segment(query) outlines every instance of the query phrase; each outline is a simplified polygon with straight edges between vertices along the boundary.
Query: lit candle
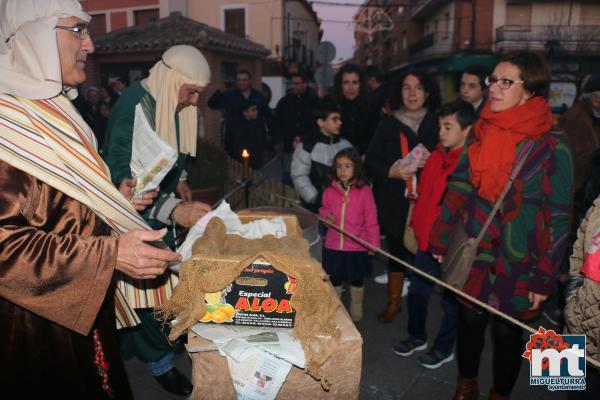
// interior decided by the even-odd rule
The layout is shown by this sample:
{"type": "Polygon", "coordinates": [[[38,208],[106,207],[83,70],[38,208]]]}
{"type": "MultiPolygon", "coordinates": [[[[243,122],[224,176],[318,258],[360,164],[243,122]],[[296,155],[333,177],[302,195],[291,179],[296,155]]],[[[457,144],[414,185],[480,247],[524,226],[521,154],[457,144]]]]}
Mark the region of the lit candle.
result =
{"type": "Polygon", "coordinates": [[[250,154],[245,148],[242,153],[243,163],[243,178],[244,180],[248,178],[249,176],[249,160],[250,154]]]}

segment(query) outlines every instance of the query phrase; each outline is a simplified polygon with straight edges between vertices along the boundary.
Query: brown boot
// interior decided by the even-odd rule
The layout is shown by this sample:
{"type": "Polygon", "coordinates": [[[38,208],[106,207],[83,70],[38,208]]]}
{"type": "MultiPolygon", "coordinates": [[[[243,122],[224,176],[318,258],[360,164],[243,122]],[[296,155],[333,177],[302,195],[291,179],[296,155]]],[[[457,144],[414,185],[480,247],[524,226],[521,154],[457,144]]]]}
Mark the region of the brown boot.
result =
{"type": "Polygon", "coordinates": [[[454,396],[452,400],[476,400],[479,393],[479,389],[478,385],[477,378],[467,378],[459,377],[457,388],[454,396]]]}
{"type": "Polygon", "coordinates": [[[350,314],[353,321],[357,322],[363,319],[363,307],[364,287],[359,287],[351,286],[350,289],[351,298],[350,309],[350,314]]]}
{"type": "Polygon", "coordinates": [[[385,310],[378,315],[378,320],[381,322],[391,322],[396,314],[400,313],[401,309],[401,297],[405,274],[402,272],[388,272],[388,304],[385,310]]]}
{"type": "Polygon", "coordinates": [[[510,396],[504,396],[499,394],[492,388],[490,391],[489,400],[510,400],[510,396]]]}

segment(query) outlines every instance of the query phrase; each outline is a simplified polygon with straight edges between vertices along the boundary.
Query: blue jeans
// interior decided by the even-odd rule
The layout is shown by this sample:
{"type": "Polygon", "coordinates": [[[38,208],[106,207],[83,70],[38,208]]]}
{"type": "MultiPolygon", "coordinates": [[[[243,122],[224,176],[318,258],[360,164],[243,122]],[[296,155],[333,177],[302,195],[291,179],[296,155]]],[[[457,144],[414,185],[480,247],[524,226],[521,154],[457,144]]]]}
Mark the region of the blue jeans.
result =
{"type": "MultiPolygon", "coordinates": [[[[408,308],[408,332],[411,338],[423,341],[427,341],[426,324],[428,303],[435,285],[431,282],[417,274],[412,274],[410,280],[410,284],[407,302],[408,308]]],[[[446,290],[443,294],[442,299],[442,306],[444,313],[443,320],[432,348],[442,354],[446,355],[452,352],[456,338],[458,322],[458,303],[455,296],[451,292],[446,290]]],[[[420,270],[439,278],[441,274],[440,265],[429,253],[418,251],[415,257],[415,264],[420,270]]]]}
{"type": "Polygon", "coordinates": [[[161,375],[165,373],[174,367],[173,365],[174,353],[169,351],[164,357],[157,361],[153,362],[147,362],[145,365],[146,370],[150,372],[153,376],[157,376],[161,375]]]}

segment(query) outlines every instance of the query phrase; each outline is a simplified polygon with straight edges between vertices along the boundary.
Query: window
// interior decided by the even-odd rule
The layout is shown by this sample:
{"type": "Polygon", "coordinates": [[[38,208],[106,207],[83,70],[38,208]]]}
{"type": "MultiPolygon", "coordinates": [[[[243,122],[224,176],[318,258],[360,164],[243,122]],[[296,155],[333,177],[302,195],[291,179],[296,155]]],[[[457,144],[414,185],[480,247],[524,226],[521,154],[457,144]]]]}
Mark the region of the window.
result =
{"type": "Polygon", "coordinates": [[[234,83],[235,83],[238,65],[237,63],[223,62],[221,63],[220,74],[221,79],[223,82],[234,83]]]}
{"type": "Polygon", "coordinates": [[[153,22],[157,21],[159,18],[159,9],[152,9],[150,10],[144,10],[134,11],[135,26],[139,26],[144,25],[153,22]]]}
{"type": "Polygon", "coordinates": [[[532,4],[508,4],[506,7],[506,25],[514,25],[530,27],[531,23],[531,12],[532,4]]]}
{"type": "Polygon", "coordinates": [[[234,8],[223,10],[224,16],[224,25],[223,29],[225,32],[233,34],[240,37],[246,37],[246,31],[245,16],[246,12],[245,8],[234,8]]]}
{"type": "Polygon", "coordinates": [[[581,25],[600,25],[600,5],[596,4],[581,4],[581,25]]]}
{"type": "Polygon", "coordinates": [[[106,14],[96,14],[91,16],[92,18],[88,26],[88,30],[91,36],[94,37],[102,35],[106,33],[106,14]]]}
{"type": "Polygon", "coordinates": [[[449,13],[445,13],[444,15],[443,26],[443,39],[444,39],[448,38],[449,34],[450,26],[450,15],[449,13]]]}

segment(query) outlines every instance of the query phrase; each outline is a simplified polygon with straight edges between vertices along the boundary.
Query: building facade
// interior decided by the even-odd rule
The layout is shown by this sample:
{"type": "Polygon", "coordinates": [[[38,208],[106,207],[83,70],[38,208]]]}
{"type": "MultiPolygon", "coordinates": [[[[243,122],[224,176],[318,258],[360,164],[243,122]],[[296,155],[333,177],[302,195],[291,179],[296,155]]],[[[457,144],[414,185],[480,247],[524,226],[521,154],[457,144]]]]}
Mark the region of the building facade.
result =
{"type": "MultiPolygon", "coordinates": [[[[551,65],[556,88],[555,95],[560,96],[560,91],[573,92],[576,83],[589,73],[600,70],[600,2],[596,0],[563,1],[559,0],[408,0],[408,14],[400,29],[407,31],[408,51],[405,60],[393,60],[391,68],[382,68],[389,72],[399,71],[409,66],[422,69],[437,76],[441,86],[443,98],[447,101],[456,95],[461,70],[469,64],[483,64],[491,67],[500,56],[514,51],[525,50],[535,51],[547,57],[551,65]],[[571,88],[567,89],[567,82],[571,82],[571,88]]],[[[369,65],[369,58],[359,51],[364,42],[357,31],[357,61],[364,65],[369,65]]],[[[385,6],[386,0],[367,0],[362,7],[376,5],[385,6]]],[[[395,43],[404,41],[404,36],[399,32],[394,32],[395,43]]],[[[376,36],[382,33],[376,33],[371,40],[377,43],[376,36]]]]}
{"type": "Polygon", "coordinates": [[[365,32],[359,30],[355,31],[355,39],[356,43],[353,61],[364,66],[373,65],[378,67],[383,71],[390,71],[408,64],[409,59],[408,54],[408,44],[412,41],[415,35],[414,26],[410,24],[409,5],[409,0],[366,0],[362,7],[357,13],[354,18],[356,24],[361,13],[367,7],[374,7],[385,13],[389,17],[392,22],[392,28],[389,30],[384,30],[372,33],[365,32]]]}
{"type": "MultiPolygon", "coordinates": [[[[311,5],[305,0],[214,0],[208,1],[188,0],[187,16],[208,25],[253,41],[261,44],[270,51],[263,64],[263,81],[269,85],[273,93],[272,106],[286,93],[285,78],[290,71],[302,70],[312,75],[316,67],[315,52],[322,35],[319,20],[311,5]]],[[[232,76],[224,76],[223,79],[232,79],[232,76]]]]}

